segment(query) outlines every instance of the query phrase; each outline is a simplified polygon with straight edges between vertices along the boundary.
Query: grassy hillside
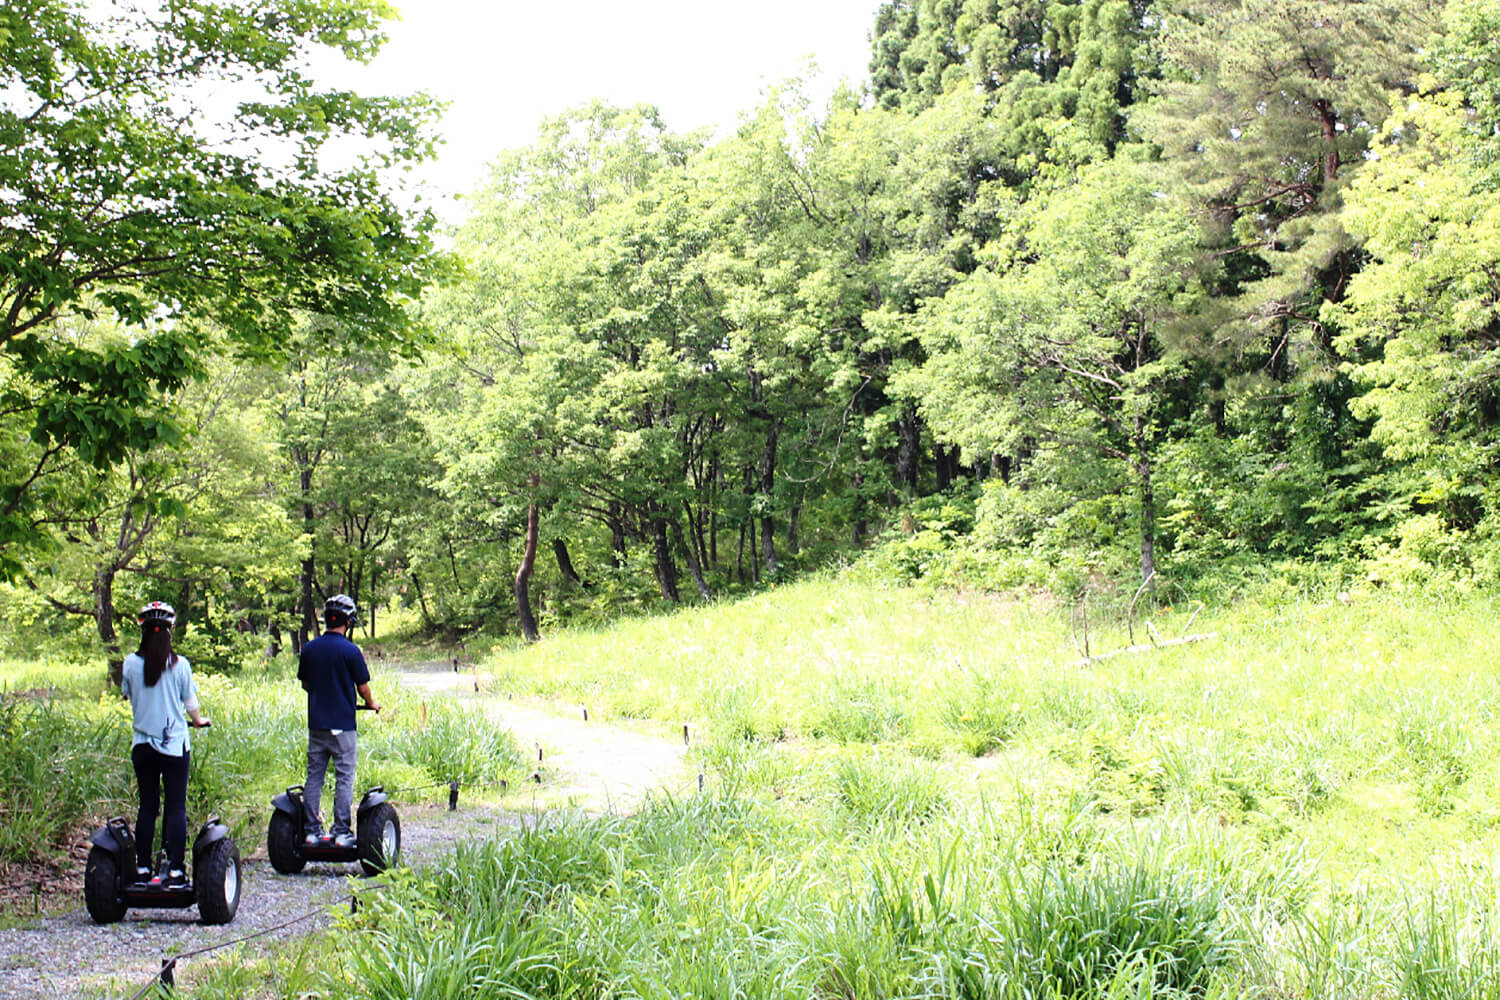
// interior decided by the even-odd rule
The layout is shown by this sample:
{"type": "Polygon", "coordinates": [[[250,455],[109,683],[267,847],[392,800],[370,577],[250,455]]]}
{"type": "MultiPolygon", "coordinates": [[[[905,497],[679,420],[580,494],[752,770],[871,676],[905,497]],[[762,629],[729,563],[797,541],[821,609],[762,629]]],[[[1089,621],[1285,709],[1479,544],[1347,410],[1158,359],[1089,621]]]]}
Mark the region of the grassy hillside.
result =
{"type": "MultiPolygon", "coordinates": [[[[1495,671],[1487,663],[1496,602],[1484,596],[1367,595],[1324,604],[1291,599],[1198,616],[1193,631],[1218,633],[1208,641],[1082,664],[1067,614],[1021,601],[917,596],[843,580],[820,580],[733,605],[700,609],[493,654],[483,666],[498,689],[583,702],[595,711],[698,724],[706,790],[691,801],[662,801],[630,818],[563,819],[505,843],[478,845],[437,877],[403,882],[355,920],[371,947],[329,955],[318,982],[340,994],[364,997],[614,996],[1025,997],[1082,996],[1500,997],[1497,884],[1495,671]]],[[[1189,616],[1170,610],[1151,619],[1163,639],[1178,634],[1189,616]]],[[[1127,637],[1093,627],[1095,653],[1125,645],[1127,637]]]]}
{"type": "MultiPolygon", "coordinates": [[[[1035,603],[982,596],[917,597],[913,592],[821,579],[734,604],[696,609],[492,654],[482,668],[500,690],[582,702],[597,713],[693,722],[713,739],[703,751],[712,762],[743,759],[746,747],[779,750],[782,756],[911,755],[992,796],[1079,795],[1107,814],[1143,818],[1184,811],[1211,813],[1216,824],[1252,828],[1270,840],[1309,838],[1329,863],[1410,867],[1427,863],[1429,850],[1486,838],[1500,812],[1488,797],[1500,763],[1492,641],[1496,602],[1484,596],[1369,595],[1317,604],[1296,598],[1198,614],[1190,628],[1215,639],[1082,663],[1082,628],[1067,613],[1035,603]]],[[[1192,610],[1167,609],[1134,623],[1135,644],[1182,635],[1192,610]]],[[[1088,643],[1096,656],[1131,644],[1121,622],[1106,630],[1095,622],[1088,643]]]]}
{"type": "MultiPolygon", "coordinates": [[[[402,874],[349,921],[349,933],[303,943],[264,960],[239,958],[196,974],[190,996],[336,995],[354,998],[621,997],[1500,997],[1500,814],[1488,795],[1500,773],[1496,672],[1488,664],[1496,601],[1482,595],[1365,594],[1324,603],[1288,598],[1200,613],[1170,608],[1134,622],[1135,641],[1213,632],[1205,641],[1084,662],[1072,616],[1041,601],[914,593],[841,578],[810,581],[754,598],[494,652],[480,663],[480,680],[492,695],[541,696],[589,706],[591,715],[659,719],[665,739],[689,722],[705,780],[701,795],[658,799],[633,816],[559,816],[506,840],[473,844],[443,868],[402,874]]],[[[1088,640],[1094,654],[1120,650],[1131,637],[1095,621],[1088,640]]]]}

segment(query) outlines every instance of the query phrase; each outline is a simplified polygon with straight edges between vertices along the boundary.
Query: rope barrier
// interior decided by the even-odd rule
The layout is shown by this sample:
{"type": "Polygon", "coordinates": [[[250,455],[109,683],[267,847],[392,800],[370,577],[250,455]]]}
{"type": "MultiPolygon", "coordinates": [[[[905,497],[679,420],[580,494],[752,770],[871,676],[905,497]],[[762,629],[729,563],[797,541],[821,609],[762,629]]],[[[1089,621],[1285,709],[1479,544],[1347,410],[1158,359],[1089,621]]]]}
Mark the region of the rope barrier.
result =
{"type": "MultiPolygon", "coordinates": [[[[161,959],[162,968],[156,977],[134,994],[131,1000],[140,1000],[157,985],[174,986],[174,974],[177,964],[183,960],[225,949],[270,934],[327,912],[329,906],[323,906],[288,919],[277,924],[229,941],[221,942],[177,954],[171,957],[161,959]]],[[[350,891],[350,913],[358,913],[359,897],[364,894],[384,890],[387,886],[382,883],[350,891]]]]}
{"type": "Polygon", "coordinates": [[[230,941],[222,942],[181,953],[169,958],[162,958],[162,967],[159,974],[132,996],[129,1000],[141,1000],[147,993],[158,985],[170,987],[174,985],[174,972],[178,963],[186,959],[220,950],[273,933],[328,911],[326,906],[302,914],[272,926],[230,941]]]}

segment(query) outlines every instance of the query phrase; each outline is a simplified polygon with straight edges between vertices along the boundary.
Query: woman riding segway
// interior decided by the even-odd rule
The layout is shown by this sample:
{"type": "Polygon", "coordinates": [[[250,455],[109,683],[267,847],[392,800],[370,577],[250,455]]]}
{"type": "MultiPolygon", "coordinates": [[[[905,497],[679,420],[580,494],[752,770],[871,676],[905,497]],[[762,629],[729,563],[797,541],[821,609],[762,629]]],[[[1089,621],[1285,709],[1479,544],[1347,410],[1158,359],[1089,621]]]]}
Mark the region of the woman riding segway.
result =
{"type": "Polygon", "coordinates": [[[189,718],[195,728],[211,724],[202,716],[189,661],[172,649],[172,631],[177,617],[172,606],[155,600],[141,609],[138,619],[142,632],[140,648],[123,660],[122,693],[131,703],[133,718],[132,760],[139,791],[139,808],[135,831],[137,882],[172,886],[186,884],[185,859],[187,836],[186,798],[190,763],[189,718]],[[154,871],[151,856],[160,814],[165,862],[154,871]]]}
{"type": "Polygon", "coordinates": [[[123,661],[122,692],[131,703],[133,720],[132,762],[140,795],[135,835],[122,815],[111,818],[91,835],[84,880],[85,903],[90,916],[100,924],[121,921],[129,907],[178,908],[196,905],[204,923],[223,924],[233,919],[240,900],[240,857],[227,828],[215,815],[205,822],[192,843],[193,881],[189,881],[186,870],[187,838],[186,798],[190,759],[189,727],[205,727],[211,722],[201,714],[189,662],[172,650],[171,635],[176,616],[171,606],[155,600],[140,611],[141,647],[123,661]],[[158,815],[162,821],[161,865],[151,867],[158,815]]]}

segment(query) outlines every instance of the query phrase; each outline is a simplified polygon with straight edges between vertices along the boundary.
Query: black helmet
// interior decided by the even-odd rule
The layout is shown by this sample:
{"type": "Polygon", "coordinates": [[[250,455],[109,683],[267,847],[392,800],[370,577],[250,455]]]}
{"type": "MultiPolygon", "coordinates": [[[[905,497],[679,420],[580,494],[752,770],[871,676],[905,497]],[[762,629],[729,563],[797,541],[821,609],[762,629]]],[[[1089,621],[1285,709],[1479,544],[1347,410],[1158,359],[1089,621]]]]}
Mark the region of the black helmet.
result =
{"type": "Polygon", "coordinates": [[[148,622],[160,622],[168,628],[175,626],[176,614],[172,606],[161,601],[152,601],[141,609],[138,615],[138,624],[145,626],[148,622]]]}
{"type": "Polygon", "coordinates": [[[324,607],[324,617],[326,622],[334,626],[342,624],[354,625],[357,620],[357,607],[353,599],[343,594],[338,594],[326,599],[324,607]]]}

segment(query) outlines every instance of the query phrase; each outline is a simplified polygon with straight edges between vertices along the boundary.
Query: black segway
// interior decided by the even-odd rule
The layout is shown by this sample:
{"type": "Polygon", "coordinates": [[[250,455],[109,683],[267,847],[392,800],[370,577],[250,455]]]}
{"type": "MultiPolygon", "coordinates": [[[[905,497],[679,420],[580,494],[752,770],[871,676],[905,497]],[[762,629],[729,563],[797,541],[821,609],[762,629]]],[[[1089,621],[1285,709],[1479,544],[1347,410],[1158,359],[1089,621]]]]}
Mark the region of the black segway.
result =
{"type": "Polygon", "coordinates": [[[196,835],[191,850],[191,878],[183,884],[165,885],[159,877],[140,880],[135,877],[135,841],[125,817],[113,817],[90,835],[91,846],[86,863],[84,886],[86,909],[97,924],[120,922],[128,908],[182,908],[197,905],[201,921],[206,924],[228,924],[236,914],[241,894],[240,855],[226,825],[212,815],[196,835]]]}
{"type": "Polygon", "coordinates": [[[366,875],[377,874],[399,863],[401,837],[399,818],[381,786],[371,787],[358,804],[356,823],[356,844],[351,847],[338,846],[329,836],[312,843],[306,843],[306,813],[303,800],[304,786],[296,785],[274,799],[267,835],[268,856],[274,869],[283,874],[297,874],[309,860],[342,863],[358,861],[366,875]]]}
{"type": "MultiPolygon", "coordinates": [[[[273,810],[268,824],[267,839],[268,855],[274,869],[283,874],[297,874],[309,860],[342,863],[359,861],[366,875],[375,875],[399,863],[401,836],[399,817],[381,786],[374,786],[365,793],[356,809],[356,844],[352,847],[340,846],[327,834],[311,844],[306,841],[306,812],[303,799],[304,786],[296,784],[272,800],[273,810]]],[[[356,705],[356,711],[368,711],[368,706],[356,705]]]]}

